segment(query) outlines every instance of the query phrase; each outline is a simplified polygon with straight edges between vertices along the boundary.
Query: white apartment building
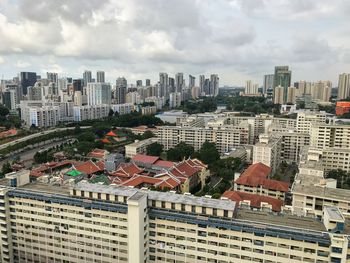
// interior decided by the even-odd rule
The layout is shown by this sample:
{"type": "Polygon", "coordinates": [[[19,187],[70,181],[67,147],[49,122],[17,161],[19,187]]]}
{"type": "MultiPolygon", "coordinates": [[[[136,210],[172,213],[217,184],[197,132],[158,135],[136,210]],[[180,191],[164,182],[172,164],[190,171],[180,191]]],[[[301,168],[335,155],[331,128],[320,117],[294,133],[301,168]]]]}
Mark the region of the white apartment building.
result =
{"type": "Polygon", "coordinates": [[[311,146],[321,149],[332,147],[339,148],[343,148],[350,149],[350,125],[337,125],[317,124],[313,124],[311,128],[311,143],[310,141],[311,146]]]}
{"type": "Polygon", "coordinates": [[[118,112],[119,116],[120,115],[128,114],[135,110],[135,106],[133,104],[127,103],[123,103],[125,104],[111,104],[110,107],[114,112],[118,112]]]}
{"type": "Polygon", "coordinates": [[[269,211],[255,211],[239,207],[235,202],[228,200],[221,200],[164,192],[141,190],[134,188],[99,185],[82,181],[70,187],[65,185],[57,186],[38,182],[10,187],[3,185],[0,190],[0,224],[1,230],[0,249],[2,262],[69,262],[73,263],[84,262],[117,262],[122,263],[173,262],[220,263],[238,262],[285,263],[310,262],[324,263],[333,262],[349,262],[349,233],[348,222],[344,219],[336,208],[325,208],[323,222],[310,217],[298,217],[286,213],[276,214],[269,211]]]}
{"type": "Polygon", "coordinates": [[[170,108],[174,108],[180,106],[181,106],[182,99],[182,95],[181,92],[173,92],[169,94],[169,106],[170,108]]]}
{"type": "Polygon", "coordinates": [[[306,160],[301,160],[299,167],[299,172],[296,176],[293,184],[291,190],[293,197],[292,209],[295,214],[304,215],[315,216],[322,219],[324,212],[324,208],[327,206],[333,206],[338,207],[340,211],[346,218],[350,218],[350,190],[342,189],[336,187],[337,183],[335,179],[325,179],[324,172],[323,159],[320,158],[319,151],[315,150],[309,150],[309,152],[302,158],[306,160]]]}
{"type": "Polygon", "coordinates": [[[75,106],[73,108],[74,121],[78,121],[77,122],[85,120],[99,119],[107,117],[109,113],[111,106],[109,105],[104,104],[100,105],[95,105],[75,106]]]}
{"type": "Polygon", "coordinates": [[[135,142],[127,145],[125,145],[125,157],[128,158],[133,158],[135,155],[140,154],[146,154],[147,146],[151,145],[153,143],[157,142],[157,138],[149,138],[144,140],[138,141],[140,140],[135,140],[135,142]]]}
{"type": "Polygon", "coordinates": [[[250,127],[243,123],[237,126],[229,125],[222,126],[215,129],[207,127],[200,127],[162,126],[158,127],[157,136],[159,143],[163,145],[165,150],[175,147],[178,143],[183,142],[193,146],[195,150],[199,150],[205,141],[214,142],[217,148],[220,153],[224,153],[230,151],[234,148],[240,145],[244,144],[248,144],[249,140],[249,128],[250,127]]]}
{"type": "Polygon", "coordinates": [[[311,132],[311,128],[313,124],[325,124],[327,119],[326,116],[326,112],[322,111],[321,112],[315,111],[306,111],[302,112],[299,112],[297,116],[296,126],[297,132],[302,133],[306,133],[310,134],[311,132]]]}
{"type": "Polygon", "coordinates": [[[266,165],[270,167],[271,169],[271,174],[275,173],[279,165],[282,160],[281,155],[281,145],[282,137],[277,135],[260,134],[259,138],[259,142],[254,145],[253,148],[253,164],[257,163],[261,163],[266,165]]]}
{"type": "Polygon", "coordinates": [[[274,104],[284,104],[284,87],[280,86],[278,86],[274,88],[274,96],[273,100],[274,104]]]}
{"type": "Polygon", "coordinates": [[[111,85],[108,83],[103,83],[98,82],[94,83],[88,83],[86,89],[87,101],[88,105],[96,105],[107,104],[107,105],[111,104],[112,93],[111,92],[111,85]]]}

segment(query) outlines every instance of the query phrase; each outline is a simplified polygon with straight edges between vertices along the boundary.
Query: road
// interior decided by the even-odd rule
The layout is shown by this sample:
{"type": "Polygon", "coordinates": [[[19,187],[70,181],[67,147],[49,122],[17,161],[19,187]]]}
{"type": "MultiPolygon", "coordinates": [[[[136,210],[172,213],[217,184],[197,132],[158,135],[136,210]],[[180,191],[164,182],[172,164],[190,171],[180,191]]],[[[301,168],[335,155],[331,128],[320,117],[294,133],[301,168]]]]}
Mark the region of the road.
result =
{"type": "MultiPolygon", "coordinates": [[[[15,145],[15,144],[38,137],[44,135],[59,131],[61,131],[75,129],[75,127],[69,127],[65,128],[55,128],[57,129],[48,130],[33,134],[20,138],[14,141],[13,141],[0,145],[0,150],[7,148],[9,146],[15,145]]],[[[86,129],[92,127],[90,126],[84,126],[79,128],[83,129],[86,129]]]]}
{"type": "Polygon", "coordinates": [[[51,141],[47,143],[41,143],[37,145],[38,146],[33,149],[32,149],[19,153],[15,153],[13,154],[9,157],[5,159],[0,161],[0,169],[5,162],[11,162],[17,158],[19,157],[21,162],[23,162],[26,168],[28,168],[32,166],[34,155],[40,150],[48,150],[48,149],[64,143],[70,140],[72,140],[72,138],[68,138],[63,140],[57,141],[51,141]]]}

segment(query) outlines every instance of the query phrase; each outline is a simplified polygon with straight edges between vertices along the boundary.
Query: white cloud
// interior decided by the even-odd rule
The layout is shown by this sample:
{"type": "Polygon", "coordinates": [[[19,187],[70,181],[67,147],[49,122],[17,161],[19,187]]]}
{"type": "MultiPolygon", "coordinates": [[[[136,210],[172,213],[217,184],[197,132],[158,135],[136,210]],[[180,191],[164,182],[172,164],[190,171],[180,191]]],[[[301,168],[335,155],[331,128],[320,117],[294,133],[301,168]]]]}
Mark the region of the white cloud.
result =
{"type": "Polygon", "coordinates": [[[262,74],[271,72],[275,64],[290,64],[293,69],[293,76],[307,78],[307,73],[312,79],[324,77],[336,79],[336,70],[349,68],[349,34],[343,34],[340,29],[347,31],[348,19],[346,10],[350,11],[350,5],[344,0],[335,0],[331,3],[327,0],[314,1],[310,0],[220,0],[212,1],[174,0],[170,1],[148,0],[61,0],[19,0],[15,2],[8,0],[2,0],[0,4],[0,56],[10,62],[8,67],[0,66],[0,70],[15,75],[20,68],[41,71],[53,71],[78,76],[82,74],[81,69],[102,69],[110,73],[112,79],[122,75],[132,78],[141,78],[143,74],[149,78],[157,79],[159,71],[180,72],[198,74],[204,72],[216,72],[221,74],[221,84],[244,83],[246,76],[261,82],[262,74]],[[325,70],[326,63],[332,63],[332,69],[325,70]]]}

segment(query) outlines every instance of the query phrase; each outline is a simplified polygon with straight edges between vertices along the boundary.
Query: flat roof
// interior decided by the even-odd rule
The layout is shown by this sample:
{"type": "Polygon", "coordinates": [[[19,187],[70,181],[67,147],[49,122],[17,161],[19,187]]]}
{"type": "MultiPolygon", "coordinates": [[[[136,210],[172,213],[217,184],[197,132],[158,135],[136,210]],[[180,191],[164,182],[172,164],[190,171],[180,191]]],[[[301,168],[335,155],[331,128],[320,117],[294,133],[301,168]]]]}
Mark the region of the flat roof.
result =
{"type": "Polygon", "coordinates": [[[294,184],[292,188],[292,193],[297,193],[312,196],[317,196],[325,198],[329,198],[337,200],[345,201],[350,202],[350,190],[349,190],[338,188],[323,187],[319,186],[305,184],[294,184]]]}
{"type": "Polygon", "coordinates": [[[47,183],[37,182],[33,182],[19,187],[17,188],[22,189],[37,191],[50,194],[58,194],[69,195],[70,191],[70,186],[68,185],[52,185],[47,183]]]}
{"type": "Polygon", "coordinates": [[[322,222],[314,218],[310,217],[302,217],[294,215],[286,214],[275,214],[267,212],[261,211],[256,211],[245,209],[239,209],[236,218],[243,221],[256,222],[260,224],[265,224],[269,226],[279,226],[291,228],[295,228],[308,230],[315,231],[327,232],[327,230],[322,222]]]}
{"type": "Polygon", "coordinates": [[[79,190],[111,194],[121,196],[131,197],[138,192],[142,192],[143,194],[147,194],[149,200],[170,202],[175,203],[191,205],[207,207],[227,210],[234,211],[236,207],[236,203],[230,200],[225,200],[213,199],[202,197],[198,197],[190,195],[179,194],[168,192],[162,192],[154,191],[142,190],[135,188],[126,187],[120,186],[92,184],[84,181],[81,181],[74,186],[74,189],[79,190]]]}
{"type": "Polygon", "coordinates": [[[343,221],[345,220],[344,217],[340,211],[338,207],[330,206],[325,206],[324,208],[327,213],[329,214],[330,218],[330,219],[339,221],[343,221]]]}

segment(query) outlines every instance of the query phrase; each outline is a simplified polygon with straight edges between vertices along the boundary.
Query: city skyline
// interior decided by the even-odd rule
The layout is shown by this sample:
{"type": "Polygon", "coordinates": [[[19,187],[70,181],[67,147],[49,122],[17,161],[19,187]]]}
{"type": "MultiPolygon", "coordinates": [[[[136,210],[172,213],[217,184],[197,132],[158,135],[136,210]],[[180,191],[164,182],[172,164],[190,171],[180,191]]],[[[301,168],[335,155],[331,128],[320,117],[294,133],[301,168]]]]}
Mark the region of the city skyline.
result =
{"type": "Polygon", "coordinates": [[[349,42],[346,14],[350,7],[346,1],[337,1],[330,3],[326,1],[219,1],[214,4],[207,1],[185,1],[162,4],[151,1],[91,1],[87,4],[77,1],[68,1],[63,4],[52,1],[20,1],[5,1],[0,4],[0,35],[2,39],[0,46],[0,73],[6,80],[22,71],[34,71],[43,76],[47,72],[56,72],[63,76],[81,77],[82,72],[102,70],[106,71],[106,81],[113,83],[118,76],[125,76],[131,84],[140,79],[150,78],[153,84],[158,78],[158,72],[166,72],[170,75],[182,72],[197,76],[214,72],[220,76],[220,86],[233,85],[244,86],[246,79],[262,85],[264,75],[271,74],[275,65],[288,65],[293,72],[293,81],[305,80],[314,81],[325,79],[337,83],[339,74],[349,71],[349,42]],[[80,15],[76,15],[78,10],[82,9],[80,15]]]}

